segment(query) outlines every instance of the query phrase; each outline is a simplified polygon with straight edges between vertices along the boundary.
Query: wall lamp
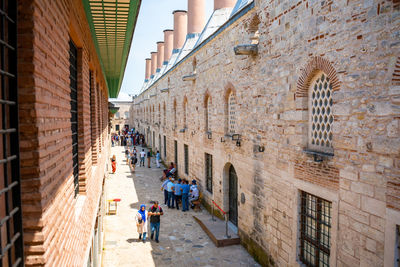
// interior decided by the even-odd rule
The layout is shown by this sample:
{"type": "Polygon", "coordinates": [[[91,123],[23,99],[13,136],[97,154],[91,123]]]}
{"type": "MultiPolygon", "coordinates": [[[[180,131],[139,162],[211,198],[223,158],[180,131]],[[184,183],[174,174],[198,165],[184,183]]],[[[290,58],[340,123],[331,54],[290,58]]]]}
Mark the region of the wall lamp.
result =
{"type": "Polygon", "coordinates": [[[245,44],[243,45],[238,45],[234,47],[235,56],[236,55],[250,55],[254,56],[258,54],[258,44],[245,44]]]}
{"type": "Polygon", "coordinates": [[[195,72],[194,74],[186,75],[182,77],[182,80],[185,81],[195,81],[197,77],[197,75],[195,72]]]}
{"type": "Polygon", "coordinates": [[[212,139],[212,132],[208,131],[207,133],[207,137],[208,139],[212,139]]]}
{"type": "Polygon", "coordinates": [[[231,136],[233,141],[239,141],[241,136],[239,135],[241,134],[232,134],[232,136],[231,136]]]}

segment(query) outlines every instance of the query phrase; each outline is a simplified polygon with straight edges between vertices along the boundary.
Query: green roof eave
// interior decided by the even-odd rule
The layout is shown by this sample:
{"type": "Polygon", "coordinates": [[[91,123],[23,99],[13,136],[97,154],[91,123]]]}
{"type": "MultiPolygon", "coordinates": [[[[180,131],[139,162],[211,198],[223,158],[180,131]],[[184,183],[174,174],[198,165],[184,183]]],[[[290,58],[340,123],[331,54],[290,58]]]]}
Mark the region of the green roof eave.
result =
{"type": "Polygon", "coordinates": [[[124,75],[130,48],[141,4],[141,0],[130,0],[128,5],[127,1],[115,0],[82,0],[84,5],[85,10],[93,39],[99,59],[104,77],[106,81],[110,98],[117,98],[124,75]],[[112,10],[112,14],[110,17],[110,10],[112,10]]]}

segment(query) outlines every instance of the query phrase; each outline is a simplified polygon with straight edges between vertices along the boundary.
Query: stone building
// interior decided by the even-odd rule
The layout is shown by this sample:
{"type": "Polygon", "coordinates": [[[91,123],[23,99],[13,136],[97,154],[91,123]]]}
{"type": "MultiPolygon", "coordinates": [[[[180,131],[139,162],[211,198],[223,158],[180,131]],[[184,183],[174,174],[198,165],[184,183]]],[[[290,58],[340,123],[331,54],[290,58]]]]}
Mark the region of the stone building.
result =
{"type": "Polygon", "coordinates": [[[110,101],[118,110],[114,115],[111,120],[111,131],[112,133],[117,132],[123,129],[128,125],[128,129],[131,129],[133,125],[132,117],[131,115],[131,111],[132,101],[110,101]]]}
{"type": "Polygon", "coordinates": [[[116,4],[104,6],[103,1],[79,0],[65,0],[53,1],[31,0],[26,1],[4,0],[1,4],[0,54],[2,59],[0,65],[1,88],[0,107],[1,137],[0,146],[2,153],[0,160],[0,266],[99,266],[102,249],[102,217],[104,213],[103,187],[110,156],[108,97],[117,97],[127,56],[122,50],[129,48],[139,7],[140,1],[118,1],[119,14],[116,10],[116,4]],[[103,39],[110,39],[110,33],[113,38],[118,37],[118,41],[105,43],[103,39]],[[114,52],[117,57],[109,58],[108,52],[114,52]],[[103,14],[113,10],[114,17],[103,14]],[[115,64],[111,66],[106,62],[112,60],[115,64]],[[111,30],[118,28],[118,35],[111,30]],[[113,25],[110,31],[110,19],[113,25]],[[131,24],[127,25],[128,18],[131,24]],[[103,34],[108,29],[109,33],[103,34]]]}
{"type": "Polygon", "coordinates": [[[243,245],[265,266],[271,263],[280,266],[396,266],[399,258],[400,192],[400,137],[399,133],[400,97],[400,6],[398,1],[359,0],[349,1],[330,1],[290,0],[274,1],[214,0],[215,11],[205,24],[203,15],[204,1],[188,0],[188,12],[180,10],[174,12],[174,29],[165,31],[165,39],[147,61],[145,81],[142,90],[132,106],[135,127],[148,136],[148,143],[160,149],[164,160],[177,162],[179,176],[198,179],[205,206],[212,206],[212,200],[229,213],[229,220],[237,229],[243,245]]]}

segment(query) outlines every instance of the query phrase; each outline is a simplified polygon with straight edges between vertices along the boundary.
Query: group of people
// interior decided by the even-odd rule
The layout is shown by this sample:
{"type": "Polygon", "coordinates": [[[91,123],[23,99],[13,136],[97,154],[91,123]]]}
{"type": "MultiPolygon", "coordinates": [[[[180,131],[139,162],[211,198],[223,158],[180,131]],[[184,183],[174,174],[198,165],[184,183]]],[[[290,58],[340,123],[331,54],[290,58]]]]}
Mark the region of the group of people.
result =
{"type": "MultiPolygon", "coordinates": [[[[185,212],[189,210],[189,206],[194,207],[193,202],[199,199],[199,192],[196,180],[192,180],[191,185],[187,179],[178,179],[176,176],[176,166],[172,161],[170,166],[164,170],[161,179],[163,181],[161,189],[164,193],[164,204],[169,208],[178,208],[181,206],[182,211],[185,212]]],[[[137,164],[139,161],[139,166],[145,166],[145,160],[147,156],[147,167],[151,169],[151,159],[154,155],[150,149],[146,152],[143,147],[140,152],[137,150],[135,145],[141,145],[145,147],[144,136],[138,133],[132,134],[129,132],[125,132],[122,134],[114,135],[112,139],[113,144],[122,141],[121,145],[127,146],[127,149],[125,150],[126,160],[133,172],[134,172],[137,164]],[[130,137],[132,141],[127,141],[130,137]]],[[[141,205],[135,216],[135,219],[139,236],[139,240],[146,242],[148,227],[148,223],[150,220],[150,238],[156,242],[159,243],[160,221],[160,217],[164,214],[163,210],[159,205],[158,201],[154,201],[154,203],[147,211],[145,203],[141,205]]],[[[161,156],[158,150],[155,155],[157,168],[160,168],[161,156]]],[[[112,172],[115,173],[116,169],[116,157],[114,154],[111,160],[112,172]]]]}
{"type": "Polygon", "coordinates": [[[125,146],[133,146],[140,145],[145,146],[146,144],[144,135],[137,132],[136,133],[134,129],[128,130],[130,129],[126,128],[122,131],[123,132],[119,131],[111,136],[111,142],[112,146],[116,145],[125,146]]]}
{"type": "Polygon", "coordinates": [[[181,203],[182,211],[183,212],[189,211],[189,206],[194,207],[193,201],[198,200],[199,198],[199,191],[197,187],[197,183],[196,180],[192,180],[191,185],[189,185],[189,181],[185,179],[175,179],[170,175],[162,184],[161,189],[164,193],[164,204],[169,208],[174,208],[176,207],[179,211],[179,206],[181,203]]]}

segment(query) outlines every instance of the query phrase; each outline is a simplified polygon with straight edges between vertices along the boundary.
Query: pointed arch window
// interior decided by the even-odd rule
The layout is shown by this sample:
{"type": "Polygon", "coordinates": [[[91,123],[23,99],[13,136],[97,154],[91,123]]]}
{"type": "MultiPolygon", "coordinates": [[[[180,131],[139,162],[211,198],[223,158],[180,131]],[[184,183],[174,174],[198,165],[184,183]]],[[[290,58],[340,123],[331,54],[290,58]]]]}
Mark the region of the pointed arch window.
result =
{"type": "Polygon", "coordinates": [[[231,134],[235,134],[236,132],[236,97],[234,93],[235,92],[230,92],[228,99],[228,133],[231,134]]]}
{"type": "Polygon", "coordinates": [[[310,149],[322,152],[333,152],[332,141],[332,126],[333,122],[332,105],[332,85],[329,77],[323,72],[319,71],[311,81],[309,91],[309,101],[308,105],[309,111],[309,127],[308,144],[310,149]]]}

